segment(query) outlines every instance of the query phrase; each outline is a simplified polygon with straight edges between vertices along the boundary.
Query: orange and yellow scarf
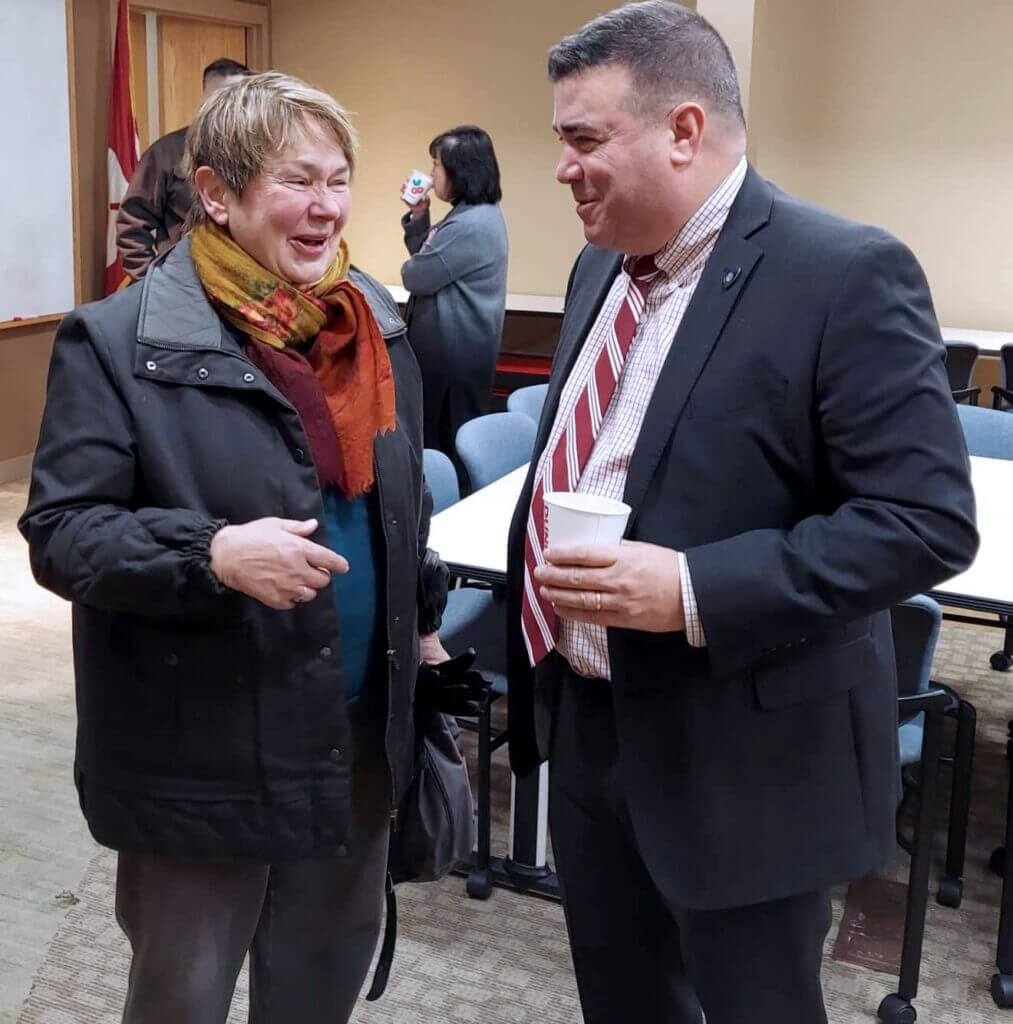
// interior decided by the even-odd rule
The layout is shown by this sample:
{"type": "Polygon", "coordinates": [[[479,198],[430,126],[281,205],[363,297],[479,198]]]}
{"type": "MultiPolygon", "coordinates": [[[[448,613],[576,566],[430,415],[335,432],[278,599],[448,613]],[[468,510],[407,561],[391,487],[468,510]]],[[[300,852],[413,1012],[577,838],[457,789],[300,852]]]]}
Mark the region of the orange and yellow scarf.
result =
{"type": "Polygon", "coordinates": [[[374,483],[373,440],[379,433],[394,429],[396,423],[394,382],[389,353],[365,296],[346,277],[349,264],[348,249],[343,239],[334,263],[320,281],[303,289],[278,279],[250,256],[220,227],[208,221],[191,231],[191,252],[201,283],[219,314],[250,338],[246,352],[297,409],[308,435],[321,484],[336,483],[349,499],[369,491],[374,483]],[[304,356],[299,350],[311,342],[312,346],[304,356]]]}

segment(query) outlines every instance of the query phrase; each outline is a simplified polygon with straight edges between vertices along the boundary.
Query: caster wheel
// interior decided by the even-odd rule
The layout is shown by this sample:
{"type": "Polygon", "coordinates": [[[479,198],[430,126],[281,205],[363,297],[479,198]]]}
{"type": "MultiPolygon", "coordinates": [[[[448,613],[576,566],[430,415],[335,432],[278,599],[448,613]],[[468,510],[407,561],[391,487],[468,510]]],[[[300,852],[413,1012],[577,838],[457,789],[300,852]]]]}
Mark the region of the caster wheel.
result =
{"type": "Polygon", "coordinates": [[[1004,672],[1008,672],[1013,664],[1013,656],[1009,655],[1002,651],[998,651],[991,655],[990,660],[990,664],[993,670],[1004,672]]]}
{"type": "Polygon", "coordinates": [[[1003,878],[1004,871],[1005,851],[1005,847],[999,847],[993,851],[989,859],[989,868],[992,873],[1003,878]]]}
{"type": "Polygon", "coordinates": [[[941,877],[937,896],[937,900],[941,905],[953,908],[959,908],[962,898],[962,880],[946,875],[941,877]]]}
{"type": "Polygon", "coordinates": [[[492,890],[492,885],[489,873],[488,871],[473,871],[468,875],[466,883],[466,891],[468,896],[474,899],[486,900],[490,897],[492,890]]]}
{"type": "Polygon", "coordinates": [[[1013,975],[996,973],[991,978],[991,991],[992,997],[997,1006],[1001,1008],[1008,1008],[1013,1007],[1013,975]]]}
{"type": "Polygon", "coordinates": [[[916,1011],[909,1001],[901,998],[898,994],[894,993],[887,996],[883,999],[878,1009],[878,1017],[885,1024],[913,1024],[917,1016],[916,1011]]]}

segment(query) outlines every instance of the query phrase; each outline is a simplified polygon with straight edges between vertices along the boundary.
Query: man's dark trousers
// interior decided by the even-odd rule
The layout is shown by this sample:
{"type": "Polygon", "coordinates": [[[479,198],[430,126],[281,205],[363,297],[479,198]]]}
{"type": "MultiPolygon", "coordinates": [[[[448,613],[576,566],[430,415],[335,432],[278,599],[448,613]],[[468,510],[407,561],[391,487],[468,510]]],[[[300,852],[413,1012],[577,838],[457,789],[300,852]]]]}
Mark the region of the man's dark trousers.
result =
{"type": "Polygon", "coordinates": [[[585,1024],[613,1024],[627,1020],[643,1024],[701,1024],[701,1005],[710,1024],[826,1024],[820,980],[822,946],[831,922],[829,894],[824,890],[744,907],[702,911],[667,905],[640,856],[620,778],[611,683],[583,678],[565,668],[553,720],[550,762],[550,826],[585,1024]]]}

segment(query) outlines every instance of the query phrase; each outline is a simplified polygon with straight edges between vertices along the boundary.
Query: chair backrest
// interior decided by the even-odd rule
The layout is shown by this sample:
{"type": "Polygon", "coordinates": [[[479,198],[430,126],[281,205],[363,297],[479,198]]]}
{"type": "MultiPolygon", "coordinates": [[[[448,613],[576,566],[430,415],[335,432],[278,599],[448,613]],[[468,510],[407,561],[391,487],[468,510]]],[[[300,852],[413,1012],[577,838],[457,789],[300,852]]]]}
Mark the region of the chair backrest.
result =
{"type": "Polygon", "coordinates": [[[425,448],[423,452],[423,471],[433,497],[433,515],[441,511],[460,500],[459,484],[456,471],[450,458],[444,453],[436,449],[425,448]]]}
{"type": "Polygon", "coordinates": [[[946,357],[946,368],[951,390],[963,390],[969,387],[973,370],[979,355],[979,347],[973,343],[958,341],[945,341],[946,357]]]}
{"type": "Polygon", "coordinates": [[[968,449],[971,455],[1000,459],[1013,460],[1013,415],[982,407],[967,406],[959,404],[956,407],[963,428],[968,449]]]}
{"type": "Polygon", "coordinates": [[[1013,389],[1013,344],[1006,344],[1000,347],[1000,357],[1001,387],[1007,390],[1013,389]]]}
{"type": "Polygon", "coordinates": [[[508,411],[523,413],[531,418],[537,426],[540,419],[542,409],[548,389],[548,383],[519,388],[508,396],[507,406],[508,411]]]}
{"type": "Polygon", "coordinates": [[[537,426],[525,413],[509,412],[486,414],[468,421],[459,428],[455,441],[457,453],[466,470],[472,490],[477,490],[488,485],[531,459],[537,426]]]}
{"type": "Polygon", "coordinates": [[[929,688],[933,659],[942,623],[942,610],[936,601],[924,595],[915,596],[891,608],[891,620],[898,678],[898,692],[903,695],[924,692],[929,688]]]}

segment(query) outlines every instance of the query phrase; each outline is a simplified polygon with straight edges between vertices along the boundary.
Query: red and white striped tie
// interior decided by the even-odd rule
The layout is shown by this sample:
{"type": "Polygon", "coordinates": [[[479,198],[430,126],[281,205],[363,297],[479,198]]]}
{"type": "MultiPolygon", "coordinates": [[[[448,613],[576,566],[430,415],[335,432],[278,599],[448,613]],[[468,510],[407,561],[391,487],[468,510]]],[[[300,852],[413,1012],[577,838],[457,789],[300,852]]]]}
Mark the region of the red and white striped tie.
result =
{"type": "Polygon", "coordinates": [[[533,570],[544,561],[543,553],[547,545],[547,517],[544,499],[545,492],[575,491],[601,426],[604,415],[613,394],[646,304],[647,293],[659,273],[652,255],[637,258],[631,267],[629,285],[606,342],[596,361],[587,383],[550,456],[544,460],[542,473],[534,485],[525,538],[524,592],[522,602],[522,630],[532,666],[537,665],[555,645],[558,635],[558,619],[550,603],[538,595],[533,570]]]}

